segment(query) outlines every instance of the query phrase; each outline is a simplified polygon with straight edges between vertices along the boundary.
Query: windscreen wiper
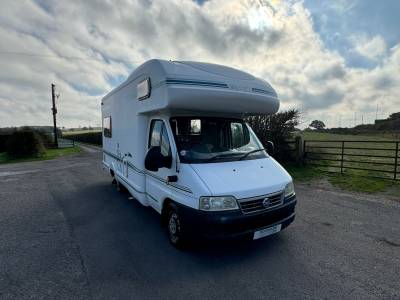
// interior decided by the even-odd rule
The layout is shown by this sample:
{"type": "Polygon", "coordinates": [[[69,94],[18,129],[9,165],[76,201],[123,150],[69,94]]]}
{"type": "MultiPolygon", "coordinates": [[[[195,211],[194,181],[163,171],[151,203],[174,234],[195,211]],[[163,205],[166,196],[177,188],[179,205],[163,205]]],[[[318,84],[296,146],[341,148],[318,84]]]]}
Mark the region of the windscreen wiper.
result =
{"type": "Polygon", "coordinates": [[[240,158],[239,160],[243,160],[245,158],[249,155],[253,153],[257,153],[256,152],[267,150],[264,148],[260,148],[262,149],[258,149],[252,150],[246,153],[241,157],[240,158]]]}
{"type": "Polygon", "coordinates": [[[230,157],[234,157],[238,155],[239,155],[241,154],[227,153],[226,154],[222,154],[216,155],[210,158],[205,160],[205,162],[213,161],[214,160],[219,158],[230,157]]]}

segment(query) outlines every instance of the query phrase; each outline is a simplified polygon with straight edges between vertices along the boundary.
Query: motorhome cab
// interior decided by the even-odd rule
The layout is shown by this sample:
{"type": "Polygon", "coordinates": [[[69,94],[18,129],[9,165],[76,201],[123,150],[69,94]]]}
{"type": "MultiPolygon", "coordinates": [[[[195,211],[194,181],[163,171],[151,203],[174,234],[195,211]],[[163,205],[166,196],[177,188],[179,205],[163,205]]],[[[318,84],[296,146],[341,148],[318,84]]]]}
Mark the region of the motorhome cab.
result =
{"type": "Polygon", "coordinates": [[[179,247],[190,236],[201,235],[211,238],[246,236],[256,239],[276,233],[288,226],[295,218],[296,199],[291,176],[271,156],[243,118],[248,115],[276,113],[279,107],[279,101],[273,88],[266,82],[242,71],[219,65],[197,62],[150,60],[136,69],[127,80],[102,99],[103,135],[103,165],[119,185],[123,185],[143,206],[150,206],[160,213],[171,243],[179,247]]]}

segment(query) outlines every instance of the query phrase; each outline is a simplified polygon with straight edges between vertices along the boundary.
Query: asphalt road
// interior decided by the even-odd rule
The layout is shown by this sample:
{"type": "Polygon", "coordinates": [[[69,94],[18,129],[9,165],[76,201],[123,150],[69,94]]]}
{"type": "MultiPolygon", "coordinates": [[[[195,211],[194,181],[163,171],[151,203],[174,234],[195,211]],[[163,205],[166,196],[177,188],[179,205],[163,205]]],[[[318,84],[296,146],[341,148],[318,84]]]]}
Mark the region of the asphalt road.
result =
{"type": "Polygon", "coordinates": [[[125,193],[118,193],[101,167],[101,152],[93,150],[66,158],[49,161],[0,166],[0,299],[46,298],[51,299],[223,299],[317,298],[340,299],[400,299],[400,202],[347,194],[297,185],[298,206],[296,221],[280,234],[253,242],[202,242],[186,251],[178,251],[170,245],[161,227],[157,213],[133,200],[125,193]]]}

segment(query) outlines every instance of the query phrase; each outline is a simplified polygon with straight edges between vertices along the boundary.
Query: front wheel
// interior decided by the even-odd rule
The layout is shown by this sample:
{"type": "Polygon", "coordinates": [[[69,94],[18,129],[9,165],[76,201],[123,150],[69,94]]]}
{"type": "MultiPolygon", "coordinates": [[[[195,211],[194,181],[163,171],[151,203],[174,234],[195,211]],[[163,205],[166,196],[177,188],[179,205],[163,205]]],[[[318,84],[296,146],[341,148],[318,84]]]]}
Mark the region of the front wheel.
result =
{"type": "Polygon", "coordinates": [[[178,210],[175,205],[171,205],[168,214],[167,227],[167,231],[169,240],[175,247],[180,248],[184,246],[185,244],[184,227],[180,216],[178,210]]]}

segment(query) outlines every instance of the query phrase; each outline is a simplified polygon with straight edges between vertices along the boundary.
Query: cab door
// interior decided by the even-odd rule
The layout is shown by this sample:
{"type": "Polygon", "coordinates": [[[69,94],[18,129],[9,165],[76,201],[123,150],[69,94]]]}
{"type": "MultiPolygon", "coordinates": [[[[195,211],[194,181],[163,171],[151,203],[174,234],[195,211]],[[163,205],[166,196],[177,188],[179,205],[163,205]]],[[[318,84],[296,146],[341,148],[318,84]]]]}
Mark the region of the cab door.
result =
{"type": "MultiPolygon", "coordinates": [[[[170,168],[163,167],[158,169],[158,171],[146,171],[146,192],[149,204],[159,211],[161,210],[161,200],[169,197],[171,193],[170,188],[167,184],[166,178],[171,175],[175,175],[176,171],[172,163],[170,168]]],[[[171,155],[171,145],[166,125],[164,121],[160,119],[153,119],[150,124],[149,135],[148,141],[147,150],[153,147],[159,146],[161,149],[161,154],[166,157],[171,155]]]]}

